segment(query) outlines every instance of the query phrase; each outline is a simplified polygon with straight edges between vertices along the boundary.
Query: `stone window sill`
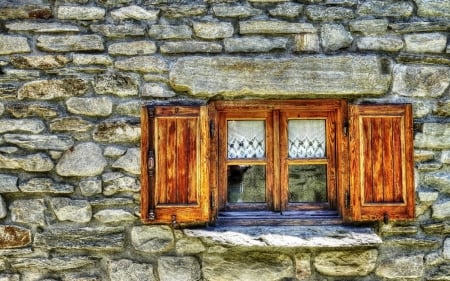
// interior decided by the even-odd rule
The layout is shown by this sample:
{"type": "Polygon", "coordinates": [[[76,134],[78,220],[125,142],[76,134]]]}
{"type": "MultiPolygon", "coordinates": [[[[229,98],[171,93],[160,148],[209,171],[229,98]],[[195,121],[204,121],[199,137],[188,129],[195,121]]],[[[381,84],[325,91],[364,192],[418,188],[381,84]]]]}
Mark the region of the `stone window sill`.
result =
{"type": "Polygon", "coordinates": [[[361,248],[371,248],[376,247],[382,243],[381,239],[371,228],[365,227],[343,226],[247,226],[243,227],[235,226],[228,226],[226,227],[215,227],[204,229],[184,229],[184,232],[187,236],[199,238],[204,242],[208,244],[220,244],[225,246],[238,247],[275,247],[298,248],[352,248],[356,247],[361,248]]]}

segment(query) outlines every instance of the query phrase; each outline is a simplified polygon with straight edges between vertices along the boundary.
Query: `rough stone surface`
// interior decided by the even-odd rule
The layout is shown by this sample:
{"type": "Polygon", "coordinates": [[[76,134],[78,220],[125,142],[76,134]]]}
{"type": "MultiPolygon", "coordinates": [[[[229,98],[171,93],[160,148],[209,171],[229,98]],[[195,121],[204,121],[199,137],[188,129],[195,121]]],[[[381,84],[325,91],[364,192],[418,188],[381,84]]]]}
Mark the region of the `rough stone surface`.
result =
{"type": "Polygon", "coordinates": [[[74,146],[73,149],[66,151],[61,158],[56,166],[56,171],[59,175],[64,176],[93,176],[98,175],[102,173],[107,163],[102,154],[100,146],[92,142],[88,142],[86,143],[81,143],[74,146]]]}
{"type": "Polygon", "coordinates": [[[361,20],[356,20],[352,21],[349,23],[349,27],[351,31],[359,32],[365,35],[374,34],[384,34],[388,28],[389,22],[387,19],[363,19],[361,20]]]}
{"type": "Polygon", "coordinates": [[[158,261],[158,273],[160,281],[183,280],[192,281],[201,280],[201,272],[200,265],[196,258],[192,257],[160,257],[158,261]]]}
{"type": "Polygon", "coordinates": [[[138,94],[138,86],[137,79],[135,76],[122,73],[118,72],[111,72],[96,76],[93,85],[94,89],[97,94],[112,94],[123,97],[130,96],[134,96],[138,94]]]}
{"type": "Polygon", "coordinates": [[[59,118],[55,119],[50,122],[50,130],[54,132],[85,132],[89,130],[93,127],[93,124],[87,121],[82,119],[81,117],[66,117],[64,118],[59,118]]]}
{"type": "Polygon", "coordinates": [[[258,36],[248,36],[250,37],[234,38],[226,38],[224,41],[224,46],[226,51],[230,53],[245,52],[267,52],[273,50],[282,50],[286,49],[286,46],[288,42],[288,38],[266,38],[258,36]]]}
{"type": "Polygon", "coordinates": [[[192,29],[187,25],[152,25],[149,30],[148,32],[150,37],[152,38],[161,40],[161,39],[165,40],[170,39],[190,39],[192,35],[192,29]]]}
{"type": "Polygon", "coordinates": [[[94,178],[89,178],[80,181],[79,186],[81,193],[85,196],[93,196],[101,193],[102,191],[102,181],[98,179],[94,178]]]}
{"type": "Polygon", "coordinates": [[[138,55],[145,55],[152,54],[156,52],[157,48],[154,42],[146,41],[132,41],[134,42],[117,43],[111,44],[108,48],[108,53],[111,55],[125,55],[129,56],[138,55]]]}
{"type": "Polygon", "coordinates": [[[221,23],[201,22],[194,22],[193,24],[193,28],[195,35],[201,38],[206,39],[214,39],[232,37],[234,30],[234,29],[231,23],[221,23]]]}
{"type": "Polygon", "coordinates": [[[58,9],[57,14],[59,19],[66,20],[100,20],[104,18],[106,13],[105,9],[96,7],[88,7],[66,6],[60,6],[58,9]]]}
{"type": "Polygon", "coordinates": [[[14,117],[16,118],[39,117],[41,117],[45,119],[49,119],[57,117],[59,113],[55,106],[39,104],[40,103],[14,103],[6,105],[6,111],[14,117]]]}
{"type": "Polygon", "coordinates": [[[295,51],[300,52],[312,52],[316,53],[320,51],[320,40],[318,35],[316,34],[305,33],[303,34],[299,34],[295,36],[295,51]]]}
{"type": "Polygon", "coordinates": [[[19,99],[28,99],[49,100],[59,98],[65,98],[73,96],[80,96],[85,94],[88,86],[85,80],[80,79],[66,78],[67,79],[53,80],[45,80],[35,81],[29,82],[25,84],[19,89],[17,97],[19,99]]]}
{"type": "Polygon", "coordinates": [[[57,217],[59,221],[69,221],[81,223],[86,223],[90,221],[92,216],[92,209],[90,204],[85,200],[74,200],[67,198],[60,197],[58,198],[53,198],[50,200],[50,204],[57,217]]]}
{"type": "Polygon", "coordinates": [[[69,112],[76,114],[90,116],[109,116],[112,112],[113,103],[110,98],[106,97],[92,98],[86,98],[70,97],[66,102],[67,108],[69,112]]]}
{"type": "Polygon", "coordinates": [[[104,142],[114,143],[127,142],[137,142],[140,137],[140,127],[137,125],[131,123],[124,120],[119,120],[117,121],[106,121],[99,124],[96,128],[93,137],[95,141],[104,142]]]}
{"type": "Polygon", "coordinates": [[[433,210],[432,217],[436,219],[441,220],[450,218],[450,201],[446,202],[437,203],[433,204],[432,209],[433,210]]]}
{"type": "Polygon", "coordinates": [[[134,57],[127,59],[120,60],[116,61],[114,65],[117,69],[121,70],[130,71],[134,71],[146,73],[150,72],[155,73],[162,73],[168,71],[168,67],[165,61],[157,57],[147,56],[141,56],[139,57],[134,57]]]}
{"type": "Polygon", "coordinates": [[[191,53],[218,53],[222,51],[222,45],[218,43],[213,42],[195,41],[183,41],[181,42],[168,42],[161,46],[160,49],[161,53],[166,54],[191,53]]]}
{"type": "Polygon", "coordinates": [[[1,195],[0,196],[0,219],[2,219],[6,217],[8,213],[6,203],[1,195]]]}
{"type": "Polygon", "coordinates": [[[21,192],[30,193],[42,193],[65,194],[69,194],[73,193],[74,189],[73,185],[67,184],[62,184],[56,183],[52,180],[47,178],[33,178],[26,182],[19,184],[19,188],[21,192]]]}
{"type": "Polygon", "coordinates": [[[113,65],[112,60],[109,56],[103,55],[98,55],[78,54],[73,54],[72,59],[74,64],[77,65],[113,65]]]}
{"type": "Polygon", "coordinates": [[[114,168],[118,168],[130,173],[138,175],[141,173],[140,166],[140,159],[141,161],[140,154],[140,149],[138,148],[131,148],[127,150],[126,154],[113,163],[112,166],[114,168]]]}
{"type": "Polygon", "coordinates": [[[11,36],[5,35],[0,35],[0,55],[4,55],[20,53],[30,53],[31,49],[26,37],[11,36]]]}
{"type": "Polygon", "coordinates": [[[287,96],[292,95],[305,96],[329,94],[339,95],[353,95],[365,93],[382,94],[386,91],[390,80],[389,76],[381,72],[382,62],[375,57],[369,56],[354,57],[348,56],[326,58],[320,57],[308,57],[286,60],[280,60],[219,57],[210,58],[192,57],[179,59],[170,71],[170,79],[172,87],[178,90],[189,91],[192,95],[207,96],[213,96],[219,93],[228,96],[243,95],[241,94],[267,96],[273,95],[280,96],[287,96]],[[318,69],[322,75],[317,75],[318,69]]]}
{"type": "Polygon", "coordinates": [[[174,237],[170,227],[166,226],[137,226],[132,228],[131,233],[131,241],[134,248],[138,251],[148,253],[155,253],[166,252],[174,248],[174,237]]]}
{"type": "Polygon", "coordinates": [[[111,12],[112,19],[121,20],[133,19],[136,20],[145,20],[152,21],[157,20],[159,12],[159,10],[148,10],[136,5],[130,5],[132,6],[128,6],[117,9],[111,12]]]}
{"type": "Polygon", "coordinates": [[[5,174],[0,174],[0,193],[4,193],[15,192],[19,191],[18,188],[18,177],[16,176],[5,174]]]}
{"type": "Polygon", "coordinates": [[[440,17],[449,18],[450,16],[450,5],[447,1],[431,0],[415,0],[415,2],[418,8],[418,14],[419,16],[430,17],[440,17]]]}
{"type": "Polygon", "coordinates": [[[296,3],[288,2],[287,3],[283,3],[278,5],[274,8],[269,10],[269,14],[275,17],[288,18],[294,18],[298,16],[303,12],[304,6],[300,4],[296,3]]]}
{"type": "Polygon", "coordinates": [[[17,134],[5,134],[4,137],[5,142],[13,144],[23,148],[30,149],[42,149],[47,150],[45,149],[60,150],[66,150],[73,146],[74,142],[72,138],[68,136],[56,135],[39,135],[17,134]]]}
{"type": "Polygon", "coordinates": [[[8,156],[0,154],[0,168],[5,169],[22,169],[29,172],[47,172],[53,169],[54,165],[53,161],[46,154],[40,153],[35,154],[31,154],[24,156],[8,156]]]}
{"type": "Polygon", "coordinates": [[[300,33],[314,33],[318,30],[311,24],[305,23],[290,23],[274,21],[242,21],[239,25],[239,30],[240,34],[284,34],[295,33],[293,34],[300,33]]]}
{"type": "Polygon", "coordinates": [[[145,33],[145,28],[139,25],[133,24],[112,25],[106,24],[102,24],[98,25],[90,25],[90,28],[92,32],[98,33],[106,37],[111,38],[121,38],[129,36],[143,36],[145,33]]]}
{"type": "Polygon", "coordinates": [[[12,119],[3,119],[1,120],[0,121],[0,133],[12,132],[16,131],[28,133],[40,133],[45,129],[45,125],[41,120],[29,119],[16,120],[12,119]]]}
{"type": "MultiPolygon", "coordinates": [[[[143,97],[164,98],[168,98],[173,97],[177,94],[169,88],[166,84],[152,83],[146,83],[142,86],[141,91],[141,96],[143,97]]],[[[116,108],[119,109],[121,108],[116,108]]]]}
{"type": "Polygon", "coordinates": [[[12,57],[11,62],[15,67],[20,68],[28,68],[43,69],[47,69],[60,68],[65,66],[70,61],[67,57],[60,55],[55,56],[47,55],[45,56],[16,56],[12,57]]]}
{"type": "Polygon", "coordinates": [[[330,276],[365,276],[372,272],[375,268],[378,255],[378,250],[367,250],[365,251],[360,251],[344,252],[336,251],[324,252],[315,257],[314,264],[315,268],[322,274],[330,276]]]}
{"type": "Polygon", "coordinates": [[[450,260],[450,238],[448,238],[444,240],[444,241],[443,258],[449,260],[450,260]]]}
{"type": "Polygon", "coordinates": [[[37,33],[51,33],[72,32],[79,32],[80,30],[78,26],[74,25],[57,23],[41,22],[34,22],[23,21],[19,22],[14,22],[6,24],[6,28],[12,31],[27,31],[37,33]]]}
{"type": "Polygon", "coordinates": [[[351,9],[343,7],[328,7],[316,5],[311,5],[313,6],[309,6],[305,9],[305,13],[308,18],[314,21],[328,21],[332,22],[335,21],[350,20],[355,17],[354,11],[351,9]]]}
{"type": "Polygon", "coordinates": [[[376,269],[376,275],[385,278],[393,280],[420,278],[424,272],[424,268],[423,255],[415,255],[411,256],[392,257],[388,259],[382,261],[381,265],[376,269]]]}
{"type": "Polygon", "coordinates": [[[103,41],[101,37],[97,35],[70,35],[60,36],[46,35],[42,35],[37,38],[37,47],[44,51],[57,52],[96,51],[104,51],[104,46],[103,41]]]}
{"type": "Polygon", "coordinates": [[[45,270],[60,271],[74,269],[95,264],[95,260],[87,257],[68,258],[66,257],[56,257],[51,259],[43,258],[20,258],[16,260],[12,263],[12,267],[18,269],[24,269],[45,270]]]}
{"type": "Polygon", "coordinates": [[[131,260],[120,259],[122,260],[110,261],[108,263],[108,268],[109,276],[111,281],[120,281],[124,280],[135,281],[151,281],[155,280],[153,273],[153,269],[152,265],[148,264],[142,264],[134,262],[131,260]]]}
{"type": "Polygon", "coordinates": [[[136,220],[137,218],[131,213],[124,210],[120,210],[108,209],[106,210],[102,210],[94,214],[94,218],[98,220],[103,223],[112,224],[110,223],[118,224],[122,224],[126,222],[132,222],[136,220]]]}
{"type": "Polygon", "coordinates": [[[104,183],[103,188],[103,193],[106,195],[112,195],[117,193],[126,192],[140,192],[140,185],[139,181],[135,178],[130,176],[127,176],[121,173],[117,172],[111,172],[109,173],[103,173],[103,180],[104,183]]]}
{"type": "Polygon", "coordinates": [[[372,50],[379,51],[396,52],[402,50],[404,46],[403,40],[399,37],[395,36],[391,36],[387,37],[388,36],[381,37],[372,36],[368,37],[363,37],[357,40],[357,45],[358,49],[363,50],[372,50]]]}
{"type": "Polygon", "coordinates": [[[0,249],[7,249],[25,247],[30,245],[32,241],[31,235],[31,231],[25,228],[13,225],[0,225],[0,249]]]}
{"type": "Polygon", "coordinates": [[[13,201],[9,207],[11,214],[11,218],[13,222],[28,224],[33,225],[38,225],[42,226],[46,225],[45,215],[44,213],[46,210],[45,204],[43,199],[25,199],[23,200],[17,200],[13,201]]]}
{"type": "Polygon", "coordinates": [[[414,8],[412,4],[408,1],[384,0],[383,1],[379,0],[372,0],[363,2],[358,8],[357,13],[362,16],[369,15],[384,17],[407,17],[411,15],[414,8]]]}
{"type": "Polygon", "coordinates": [[[213,11],[215,15],[215,16],[219,17],[228,18],[246,18],[262,14],[261,10],[246,6],[229,6],[217,5],[213,7],[213,11]]]}
{"type": "Polygon", "coordinates": [[[340,49],[349,47],[353,41],[353,38],[349,32],[345,30],[344,26],[337,24],[327,24],[322,26],[321,30],[321,34],[323,34],[321,44],[325,51],[335,51],[340,49]]]}
{"type": "Polygon", "coordinates": [[[450,132],[450,125],[446,124],[432,123],[423,123],[423,129],[421,133],[416,134],[414,139],[414,143],[415,147],[419,148],[442,149],[450,149],[450,138],[449,140],[450,132]]]}
{"type": "Polygon", "coordinates": [[[443,193],[445,193],[450,194],[450,175],[447,173],[443,171],[439,171],[439,172],[430,173],[425,175],[424,182],[426,184],[430,186],[431,187],[435,188],[443,193]]]}
{"type": "Polygon", "coordinates": [[[402,96],[423,97],[437,97],[441,96],[450,84],[450,67],[423,66],[405,65],[398,64],[394,66],[393,74],[394,73],[393,87],[392,91],[402,96]]]}
{"type": "Polygon", "coordinates": [[[439,33],[424,33],[422,34],[408,34],[404,36],[405,44],[405,49],[407,52],[418,53],[439,53],[445,50],[447,43],[447,36],[443,34],[439,33]]]}

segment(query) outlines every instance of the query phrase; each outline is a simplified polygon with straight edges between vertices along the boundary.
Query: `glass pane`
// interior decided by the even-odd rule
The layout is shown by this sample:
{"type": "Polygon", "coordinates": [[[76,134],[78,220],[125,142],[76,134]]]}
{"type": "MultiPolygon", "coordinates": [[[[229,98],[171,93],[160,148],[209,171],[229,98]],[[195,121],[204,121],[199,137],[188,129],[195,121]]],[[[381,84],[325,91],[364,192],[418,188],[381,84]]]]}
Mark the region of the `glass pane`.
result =
{"type": "Polygon", "coordinates": [[[325,156],[326,145],[325,130],[325,120],[288,120],[288,141],[289,139],[288,152],[289,158],[324,158],[325,156]]]}
{"type": "Polygon", "coordinates": [[[289,203],[312,203],[327,202],[327,184],[326,178],[327,170],[326,165],[289,165],[288,169],[289,177],[289,203]]]}
{"type": "Polygon", "coordinates": [[[228,132],[227,141],[228,149],[227,151],[228,159],[260,158],[265,158],[265,125],[264,121],[228,121],[228,132]]]}
{"type": "Polygon", "coordinates": [[[246,165],[230,165],[227,170],[228,174],[228,203],[256,203],[265,202],[266,179],[265,170],[265,166],[261,165],[256,165],[252,166],[246,165]]]}

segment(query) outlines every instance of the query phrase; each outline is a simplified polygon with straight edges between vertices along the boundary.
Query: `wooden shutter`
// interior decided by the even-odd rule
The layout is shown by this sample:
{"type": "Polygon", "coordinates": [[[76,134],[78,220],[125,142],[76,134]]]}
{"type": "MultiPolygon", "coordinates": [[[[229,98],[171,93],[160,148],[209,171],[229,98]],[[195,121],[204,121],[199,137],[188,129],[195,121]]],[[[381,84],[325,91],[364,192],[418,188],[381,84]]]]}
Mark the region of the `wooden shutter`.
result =
{"type": "Polygon", "coordinates": [[[351,205],[351,221],[396,220],[413,219],[415,205],[413,151],[412,105],[353,105],[349,107],[350,135],[350,191],[348,201],[351,205]]]}
{"type": "Polygon", "coordinates": [[[172,224],[203,224],[209,221],[209,187],[208,148],[209,144],[208,125],[208,112],[206,106],[164,106],[148,107],[144,106],[142,110],[141,121],[142,125],[141,158],[142,177],[141,216],[144,223],[172,224]]]}

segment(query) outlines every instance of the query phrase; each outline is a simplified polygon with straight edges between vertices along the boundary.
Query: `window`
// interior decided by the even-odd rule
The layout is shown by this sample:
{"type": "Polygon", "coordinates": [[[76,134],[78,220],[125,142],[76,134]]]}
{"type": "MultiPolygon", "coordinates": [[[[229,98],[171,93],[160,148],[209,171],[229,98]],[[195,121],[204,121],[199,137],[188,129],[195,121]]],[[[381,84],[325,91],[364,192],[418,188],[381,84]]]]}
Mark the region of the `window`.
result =
{"type": "Polygon", "coordinates": [[[202,106],[144,106],[142,110],[142,193],[141,216],[145,223],[202,223],[211,222],[241,224],[297,224],[340,223],[344,221],[365,221],[385,219],[410,219],[414,217],[413,167],[412,150],[412,121],[410,105],[348,105],[345,100],[314,100],[254,101],[245,100],[241,101],[216,101],[202,106]]]}

